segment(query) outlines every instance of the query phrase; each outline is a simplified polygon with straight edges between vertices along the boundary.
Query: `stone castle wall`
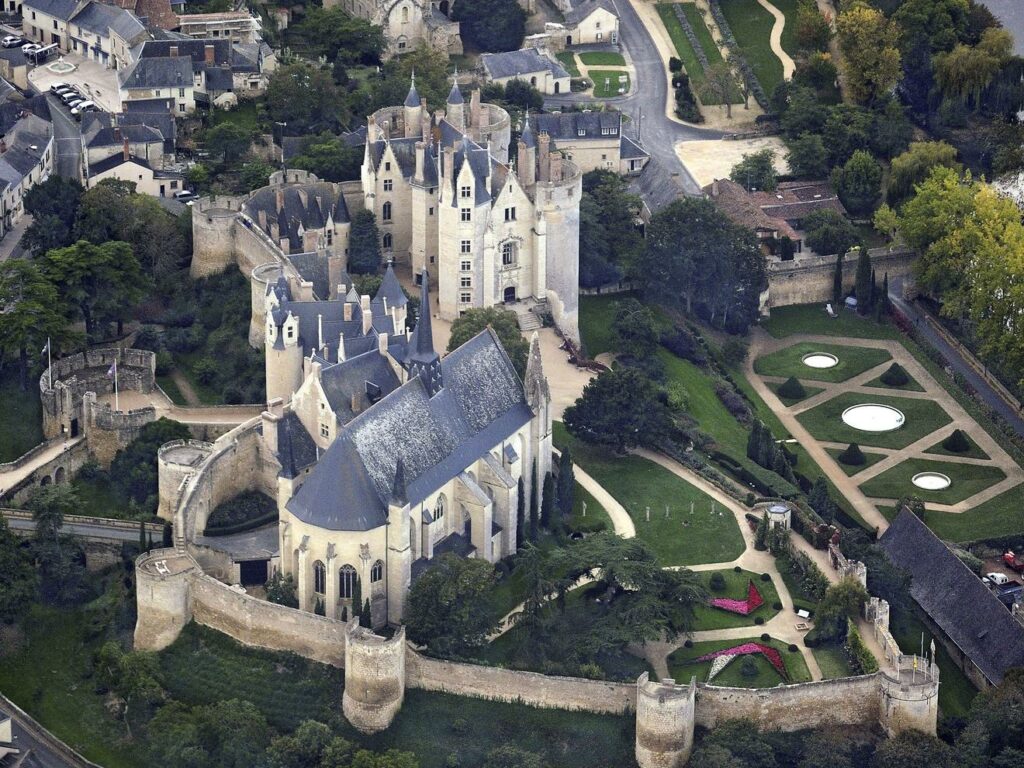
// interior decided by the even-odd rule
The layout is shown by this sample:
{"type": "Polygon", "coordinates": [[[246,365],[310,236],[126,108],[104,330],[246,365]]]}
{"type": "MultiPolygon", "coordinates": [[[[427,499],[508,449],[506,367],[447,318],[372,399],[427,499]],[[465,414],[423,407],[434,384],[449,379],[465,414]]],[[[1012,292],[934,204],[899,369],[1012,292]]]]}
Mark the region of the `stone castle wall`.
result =
{"type": "MultiPolygon", "coordinates": [[[[832,301],[836,256],[809,255],[785,261],[770,260],[768,266],[770,307],[832,301]]],[[[914,252],[907,249],[890,250],[886,248],[877,248],[869,251],[878,282],[882,282],[884,274],[888,273],[890,280],[911,275],[915,258],[914,252]]],[[[844,289],[849,290],[854,285],[858,256],[857,251],[846,254],[843,261],[844,289]]]]}
{"type": "MultiPolygon", "coordinates": [[[[0,501],[5,505],[24,505],[39,486],[51,484],[59,485],[70,481],[83,465],[90,461],[89,449],[85,440],[80,440],[68,445],[65,450],[37,468],[9,488],[0,488],[0,501]]],[[[44,451],[52,446],[48,443],[43,443],[13,464],[18,465],[24,459],[38,455],[37,450],[44,451]]]]}
{"type": "Polygon", "coordinates": [[[425,656],[409,647],[405,659],[406,683],[409,687],[499,701],[523,703],[539,707],[616,714],[634,710],[636,705],[636,684],[562,677],[440,660],[425,656]]]}

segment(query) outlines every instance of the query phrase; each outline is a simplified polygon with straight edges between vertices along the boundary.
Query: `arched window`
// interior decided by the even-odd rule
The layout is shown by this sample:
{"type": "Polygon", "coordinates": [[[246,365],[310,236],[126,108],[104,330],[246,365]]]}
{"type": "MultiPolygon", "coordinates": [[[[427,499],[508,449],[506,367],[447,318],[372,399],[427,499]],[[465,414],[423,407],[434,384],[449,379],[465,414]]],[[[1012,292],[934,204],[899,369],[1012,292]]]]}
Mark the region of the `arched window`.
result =
{"type": "Polygon", "coordinates": [[[443,494],[438,497],[435,507],[434,514],[435,521],[444,517],[445,512],[445,508],[446,502],[443,494]]]}
{"type": "Polygon", "coordinates": [[[382,238],[383,242],[383,249],[391,249],[393,245],[393,239],[391,233],[385,233],[382,238]]]}
{"type": "Polygon", "coordinates": [[[314,582],[314,592],[318,594],[325,594],[326,590],[326,569],[324,563],[318,560],[314,562],[313,566],[314,582]]]}
{"type": "Polygon", "coordinates": [[[537,83],[537,78],[533,75],[530,80],[530,82],[531,86],[536,87],[537,83]]]}
{"type": "Polygon", "coordinates": [[[409,11],[407,7],[403,7],[401,10],[401,19],[403,23],[409,21],[409,11]]]}
{"type": "Polygon", "coordinates": [[[386,221],[390,221],[392,217],[392,205],[390,201],[388,201],[383,204],[382,211],[382,220],[386,221]]]}
{"type": "Polygon", "coordinates": [[[373,565],[371,569],[371,582],[375,583],[381,581],[383,577],[384,564],[381,560],[377,560],[373,565]]]}
{"type": "Polygon", "coordinates": [[[339,572],[339,591],[341,599],[351,599],[353,598],[357,582],[357,573],[353,566],[347,564],[342,566],[339,572]]]}

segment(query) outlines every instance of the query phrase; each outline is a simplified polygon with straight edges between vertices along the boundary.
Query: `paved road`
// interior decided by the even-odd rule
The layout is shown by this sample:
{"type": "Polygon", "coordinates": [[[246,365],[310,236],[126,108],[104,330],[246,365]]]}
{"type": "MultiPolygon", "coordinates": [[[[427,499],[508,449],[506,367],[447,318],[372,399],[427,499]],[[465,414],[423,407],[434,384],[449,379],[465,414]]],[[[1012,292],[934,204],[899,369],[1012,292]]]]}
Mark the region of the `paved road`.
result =
{"type": "MultiPolygon", "coordinates": [[[[132,528],[124,528],[107,526],[96,524],[65,522],[61,529],[62,533],[88,539],[103,541],[121,541],[135,543],[139,541],[139,531],[137,525],[132,528]]],[[[17,531],[35,531],[35,521],[19,518],[11,518],[7,520],[10,529],[17,531]]],[[[147,528],[147,533],[157,533],[151,529],[147,528]]]]}
{"type": "MultiPolygon", "coordinates": [[[[725,132],[688,126],[670,119],[665,113],[669,85],[667,81],[665,65],[651,35],[629,0],[612,0],[620,16],[620,40],[629,53],[635,69],[633,93],[625,97],[606,100],[631,118],[638,130],[640,141],[655,161],[671,174],[675,173],[686,194],[700,195],[699,186],[676,155],[674,147],[680,141],[722,138],[725,132]]],[[[594,101],[593,97],[577,94],[559,96],[545,99],[546,108],[555,108],[565,104],[594,101]]]]}
{"type": "MultiPolygon", "coordinates": [[[[1024,419],[1021,414],[1004,401],[995,390],[964,358],[959,351],[950,345],[926,323],[922,321],[917,324],[917,330],[928,343],[942,354],[950,366],[967,380],[983,401],[1007,421],[1019,435],[1024,436],[1024,419]]],[[[910,318],[916,320],[922,317],[923,313],[913,304],[902,299],[902,281],[894,281],[891,285],[889,300],[910,318]]]]}
{"type": "Polygon", "coordinates": [[[81,180],[81,135],[78,124],[65,110],[59,99],[51,94],[47,94],[47,99],[50,106],[56,151],[55,172],[63,177],[81,180]]]}
{"type": "Polygon", "coordinates": [[[0,241],[0,263],[10,258],[19,258],[23,252],[20,242],[25,230],[33,223],[33,217],[29,214],[25,212],[14,227],[6,233],[0,241]]]}
{"type": "MultiPolygon", "coordinates": [[[[62,757],[47,747],[43,741],[36,737],[34,728],[26,728],[27,723],[16,713],[11,711],[14,746],[23,752],[15,760],[23,757],[25,752],[29,753],[18,768],[77,768],[77,764],[62,757]]],[[[5,710],[0,709],[0,716],[7,714],[5,710]]]]}

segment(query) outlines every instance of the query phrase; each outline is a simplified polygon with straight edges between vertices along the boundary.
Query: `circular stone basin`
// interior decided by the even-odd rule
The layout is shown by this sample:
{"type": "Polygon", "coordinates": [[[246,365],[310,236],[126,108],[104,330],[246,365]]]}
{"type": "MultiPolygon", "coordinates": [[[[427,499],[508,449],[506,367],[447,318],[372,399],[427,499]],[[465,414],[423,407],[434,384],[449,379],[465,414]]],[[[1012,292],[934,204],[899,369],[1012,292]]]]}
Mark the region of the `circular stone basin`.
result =
{"type": "Polygon", "coordinates": [[[57,61],[47,65],[47,69],[58,74],[64,74],[72,72],[78,68],[74,65],[61,59],[57,61]]]}
{"type": "Polygon", "coordinates": [[[949,488],[951,484],[951,478],[941,473],[928,471],[916,474],[912,478],[912,483],[916,486],[924,490],[935,491],[943,490],[949,488]]]}
{"type": "Polygon", "coordinates": [[[816,352],[803,356],[802,361],[806,366],[817,369],[827,369],[836,366],[839,362],[836,356],[828,353],[816,352]]]}
{"type": "Polygon", "coordinates": [[[841,417],[844,423],[861,431],[877,433],[891,431],[903,426],[905,419],[904,414],[897,409],[890,406],[878,404],[861,404],[845,409],[841,417]]]}

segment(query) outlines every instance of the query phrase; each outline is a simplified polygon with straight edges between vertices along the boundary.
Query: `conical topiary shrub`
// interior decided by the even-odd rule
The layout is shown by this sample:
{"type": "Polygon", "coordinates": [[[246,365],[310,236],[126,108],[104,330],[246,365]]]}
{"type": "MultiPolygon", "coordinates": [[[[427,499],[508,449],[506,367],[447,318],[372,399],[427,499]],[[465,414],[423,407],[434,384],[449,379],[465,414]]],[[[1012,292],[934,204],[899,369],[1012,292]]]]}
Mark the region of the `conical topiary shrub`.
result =
{"type": "Polygon", "coordinates": [[[806,397],[806,390],[797,378],[791,376],[778,388],[777,393],[780,397],[792,400],[798,400],[806,397]]]}
{"type": "Polygon", "coordinates": [[[866,459],[862,451],[856,443],[851,443],[848,447],[841,452],[838,457],[838,461],[843,464],[850,466],[860,466],[866,464],[866,459]]]}
{"type": "Polygon", "coordinates": [[[894,362],[880,377],[881,382],[887,386],[894,387],[899,387],[904,386],[909,383],[910,379],[906,371],[899,364],[894,362]]]}
{"type": "Polygon", "coordinates": [[[956,453],[963,453],[967,452],[972,448],[969,440],[963,431],[959,429],[955,429],[942,443],[942,446],[945,450],[956,453]]]}

